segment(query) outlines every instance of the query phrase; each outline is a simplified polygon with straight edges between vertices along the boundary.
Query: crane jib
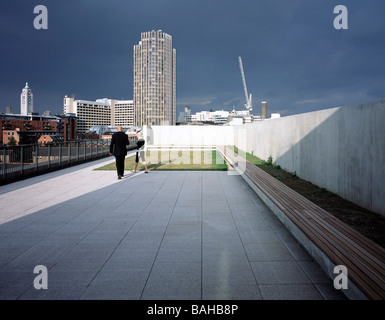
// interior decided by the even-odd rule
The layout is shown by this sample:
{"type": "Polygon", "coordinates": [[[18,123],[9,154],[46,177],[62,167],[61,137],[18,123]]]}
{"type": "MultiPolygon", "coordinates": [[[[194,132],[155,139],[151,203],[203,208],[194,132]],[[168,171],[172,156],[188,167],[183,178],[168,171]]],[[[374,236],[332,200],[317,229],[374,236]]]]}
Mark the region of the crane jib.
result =
{"type": "Polygon", "coordinates": [[[242,60],[241,57],[238,57],[239,61],[239,66],[241,73],[241,74],[244,90],[246,102],[245,106],[247,110],[252,110],[252,94],[248,95],[248,94],[245,77],[244,73],[242,60]]]}

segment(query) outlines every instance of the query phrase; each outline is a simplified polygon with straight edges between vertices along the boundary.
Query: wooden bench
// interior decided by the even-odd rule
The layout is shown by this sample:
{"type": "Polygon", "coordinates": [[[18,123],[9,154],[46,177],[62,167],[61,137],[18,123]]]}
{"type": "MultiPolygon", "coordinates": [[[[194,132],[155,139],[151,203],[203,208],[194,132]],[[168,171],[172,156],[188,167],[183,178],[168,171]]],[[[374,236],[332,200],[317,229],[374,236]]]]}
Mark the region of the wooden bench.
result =
{"type": "MultiPolygon", "coordinates": [[[[385,249],[375,243],[343,222],[290,188],[250,162],[244,161],[243,166],[244,174],[300,231],[330,260],[331,264],[346,266],[348,273],[348,278],[368,299],[379,300],[385,299],[385,249]]],[[[239,159],[229,148],[219,148],[225,157],[236,166],[239,159]]],[[[330,269],[330,265],[326,266],[324,262],[316,259],[325,268],[330,269]]],[[[325,270],[330,275],[330,270],[325,270]]]]}

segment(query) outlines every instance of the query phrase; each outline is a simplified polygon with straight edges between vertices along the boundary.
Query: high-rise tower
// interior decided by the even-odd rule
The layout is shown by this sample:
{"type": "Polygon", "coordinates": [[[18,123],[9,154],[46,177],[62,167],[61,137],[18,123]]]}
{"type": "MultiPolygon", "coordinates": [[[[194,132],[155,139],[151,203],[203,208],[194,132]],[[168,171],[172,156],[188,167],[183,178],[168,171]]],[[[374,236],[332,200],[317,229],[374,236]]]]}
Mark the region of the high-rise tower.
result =
{"type": "Polygon", "coordinates": [[[32,90],[29,88],[28,83],[27,81],[26,84],[25,88],[22,89],[21,96],[21,103],[20,101],[21,109],[21,115],[28,115],[32,114],[33,110],[33,97],[32,90]]]}
{"type": "Polygon", "coordinates": [[[172,37],[160,30],[141,33],[141,40],[138,45],[134,45],[133,68],[133,92],[134,114],[134,121],[136,126],[151,125],[175,125],[176,121],[176,50],[172,48],[172,37]]]}

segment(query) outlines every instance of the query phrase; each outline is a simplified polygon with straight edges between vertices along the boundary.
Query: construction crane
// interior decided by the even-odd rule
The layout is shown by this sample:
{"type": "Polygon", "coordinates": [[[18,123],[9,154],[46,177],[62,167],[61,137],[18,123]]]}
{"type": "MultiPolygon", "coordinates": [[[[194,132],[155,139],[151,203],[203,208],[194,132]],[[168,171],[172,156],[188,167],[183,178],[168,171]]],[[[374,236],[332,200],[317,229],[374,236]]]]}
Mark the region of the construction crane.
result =
{"type": "Polygon", "coordinates": [[[241,73],[244,90],[246,102],[245,105],[244,105],[247,110],[252,110],[252,94],[248,95],[248,94],[245,77],[243,67],[242,61],[241,57],[238,57],[239,61],[239,66],[241,73]]]}

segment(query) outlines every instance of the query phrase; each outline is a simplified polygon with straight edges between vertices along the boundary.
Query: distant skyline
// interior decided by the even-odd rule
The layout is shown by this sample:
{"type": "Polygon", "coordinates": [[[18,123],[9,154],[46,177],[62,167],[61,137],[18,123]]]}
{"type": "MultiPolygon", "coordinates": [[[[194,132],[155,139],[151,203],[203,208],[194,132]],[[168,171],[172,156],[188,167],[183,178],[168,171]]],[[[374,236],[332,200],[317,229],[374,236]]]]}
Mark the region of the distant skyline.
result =
{"type": "Polygon", "coordinates": [[[20,94],[27,81],[34,95],[34,111],[41,113],[48,109],[54,114],[63,112],[63,99],[65,95],[84,100],[95,100],[99,98],[133,99],[133,48],[140,40],[141,32],[161,30],[172,36],[173,46],[177,51],[176,68],[177,117],[187,104],[193,114],[202,110],[243,110],[245,101],[240,71],[238,65],[238,56],[242,57],[248,90],[253,96],[253,114],[261,115],[261,101],[267,101],[268,112],[279,113],[283,116],[323,109],[385,99],[385,4],[384,0],[288,0],[92,0],[42,1],[18,0],[0,2],[0,112],[4,112],[7,106],[12,107],[14,113],[20,113],[20,94]],[[48,30],[35,30],[33,20],[38,16],[33,11],[38,4],[48,8],[48,30]],[[348,29],[335,30],[333,22],[338,15],[332,12],[337,5],[345,5],[348,10],[348,29]]]}

